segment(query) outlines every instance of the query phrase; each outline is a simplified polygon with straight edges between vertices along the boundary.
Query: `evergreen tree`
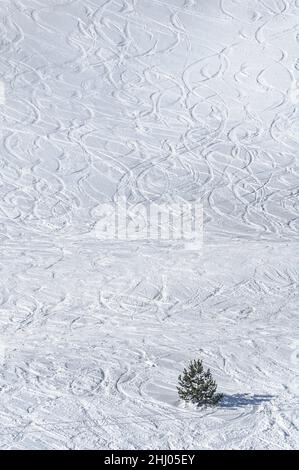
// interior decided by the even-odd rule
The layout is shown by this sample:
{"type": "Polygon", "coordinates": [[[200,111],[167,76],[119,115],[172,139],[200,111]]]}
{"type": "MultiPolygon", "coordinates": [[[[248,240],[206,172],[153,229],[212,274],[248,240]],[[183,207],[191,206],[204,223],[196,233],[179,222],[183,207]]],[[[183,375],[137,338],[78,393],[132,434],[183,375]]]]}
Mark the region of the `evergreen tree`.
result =
{"type": "Polygon", "coordinates": [[[184,368],[183,374],[180,375],[178,379],[179,383],[178,390],[179,397],[184,400],[190,402],[197,404],[198,406],[203,405],[215,405],[222,399],[223,395],[216,393],[217,386],[211,374],[210,369],[204,370],[201,359],[196,360],[190,361],[188,368],[184,368]]]}

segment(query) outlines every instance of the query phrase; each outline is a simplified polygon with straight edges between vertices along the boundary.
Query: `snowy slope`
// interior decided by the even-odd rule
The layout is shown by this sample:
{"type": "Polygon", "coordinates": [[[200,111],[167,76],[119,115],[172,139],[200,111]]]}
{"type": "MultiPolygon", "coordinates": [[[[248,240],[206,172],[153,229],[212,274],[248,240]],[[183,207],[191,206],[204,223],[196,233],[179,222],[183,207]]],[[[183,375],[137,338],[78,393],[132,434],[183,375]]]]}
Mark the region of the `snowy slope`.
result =
{"type": "Polygon", "coordinates": [[[298,257],[299,49],[299,2],[295,0],[0,0],[0,79],[5,88],[5,102],[0,105],[0,444],[1,449],[140,449],[230,449],[290,449],[298,447],[299,410],[298,257]],[[199,254],[153,243],[103,242],[96,238],[97,204],[115,200],[119,195],[131,202],[150,201],[202,200],[204,208],[204,249],[199,254]],[[211,369],[225,398],[219,408],[199,410],[179,403],[176,391],[177,377],[188,360],[200,356],[211,369]]]}

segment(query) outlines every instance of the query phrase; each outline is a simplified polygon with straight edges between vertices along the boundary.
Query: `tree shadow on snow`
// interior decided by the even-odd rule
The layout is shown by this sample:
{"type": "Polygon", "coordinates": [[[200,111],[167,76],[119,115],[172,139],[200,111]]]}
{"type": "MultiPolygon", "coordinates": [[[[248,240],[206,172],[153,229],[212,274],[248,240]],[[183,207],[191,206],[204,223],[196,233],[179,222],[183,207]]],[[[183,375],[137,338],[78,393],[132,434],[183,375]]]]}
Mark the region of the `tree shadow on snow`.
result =
{"type": "Polygon", "coordinates": [[[235,408],[247,406],[249,405],[254,406],[260,405],[266,402],[271,401],[275,397],[271,395],[260,395],[240,394],[235,394],[231,395],[224,395],[220,403],[220,406],[226,408],[235,408]]]}

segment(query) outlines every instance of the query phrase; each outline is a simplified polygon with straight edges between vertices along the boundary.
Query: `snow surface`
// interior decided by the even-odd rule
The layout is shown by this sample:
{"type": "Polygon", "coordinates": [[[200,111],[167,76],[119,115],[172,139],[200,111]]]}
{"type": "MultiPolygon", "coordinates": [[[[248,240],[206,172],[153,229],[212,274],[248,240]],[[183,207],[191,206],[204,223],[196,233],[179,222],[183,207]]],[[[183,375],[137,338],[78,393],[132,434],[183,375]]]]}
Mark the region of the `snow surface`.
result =
{"type": "Polygon", "coordinates": [[[5,103],[0,104],[1,133],[0,184],[0,449],[230,449],[290,449],[298,447],[298,375],[299,353],[298,316],[298,240],[299,60],[299,0],[0,0],[0,78],[5,89],[5,103]],[[201,254],[152,243],[102,242],[95,237],[96,205],[112,200],[120,194],[133,203],[143,200],[167,201],[199,198],[204,204],[204,248],[201,254]],[[211,369],[225,398],[220,407],[199,409],[179,403],[176,391],[177,377],[189,360],[200,356],[211,369]]]}

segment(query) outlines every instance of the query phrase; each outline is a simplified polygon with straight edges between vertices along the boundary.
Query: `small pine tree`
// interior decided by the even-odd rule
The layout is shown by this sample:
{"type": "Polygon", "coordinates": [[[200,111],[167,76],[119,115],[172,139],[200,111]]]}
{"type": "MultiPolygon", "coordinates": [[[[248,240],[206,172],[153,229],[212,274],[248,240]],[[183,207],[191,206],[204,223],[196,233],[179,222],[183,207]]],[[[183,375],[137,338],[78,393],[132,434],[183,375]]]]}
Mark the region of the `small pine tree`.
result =
{"type": "Polygon", "coordinates": [[[183,374],[178,377],[179,385],[177,388],[179,396],[182,399],[197,404],[198,406],[203,405],[215,405],[222,399],[223,395],[216,393],[217,386],[211,374],[210,369],[204,370],[201,359],[196,360],[190,361],[188,368],[184,368],[183,374]]]}

